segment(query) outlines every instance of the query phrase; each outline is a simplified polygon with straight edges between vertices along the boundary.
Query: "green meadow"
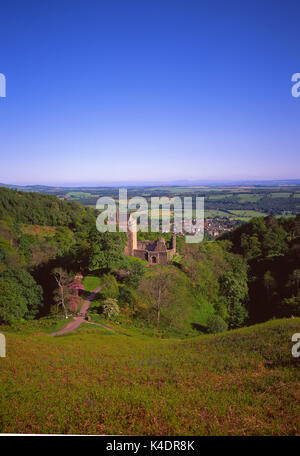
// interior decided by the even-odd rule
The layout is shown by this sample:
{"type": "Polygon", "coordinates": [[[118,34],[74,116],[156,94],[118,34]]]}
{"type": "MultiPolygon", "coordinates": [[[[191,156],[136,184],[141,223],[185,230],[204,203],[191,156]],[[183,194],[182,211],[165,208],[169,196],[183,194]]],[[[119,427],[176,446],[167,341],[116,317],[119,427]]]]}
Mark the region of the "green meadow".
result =
{"type": "Polygon", "coordinates": [[[259,211],[251,210],[230,210],[230,213],[229,218],[233,219],[248,220],[254,217],[266,216],[268,214],[259,211]]]}
{"type": "Polygon", "coordinates": [[[255,202],[259,201],[262,197],[262,195],[260,194],[256,194],[252,193],[246,194],[242,193],[238,195],[239,200],[241,203],[246,202],[255,202]]]}
{"type": "Polygon", "coordinates": [[[130,333],[117,327],[114,333],[93,325],[84,324],[77,330],[67,335],[53,337],[33,325],[31,329],[20,331],[16,329],[3,330],[7,339],[7,357],[0,359],[0,433],[47,433],[173,435],[294,435],[299,434],[300,403],[299,398],[299,360],[291,355],[291,336],[300,330],[300,318],[285,320],[275,320],[262,324],[217,335],[201,336],[184,340],[172,339],[167,340],[130,333]]]}

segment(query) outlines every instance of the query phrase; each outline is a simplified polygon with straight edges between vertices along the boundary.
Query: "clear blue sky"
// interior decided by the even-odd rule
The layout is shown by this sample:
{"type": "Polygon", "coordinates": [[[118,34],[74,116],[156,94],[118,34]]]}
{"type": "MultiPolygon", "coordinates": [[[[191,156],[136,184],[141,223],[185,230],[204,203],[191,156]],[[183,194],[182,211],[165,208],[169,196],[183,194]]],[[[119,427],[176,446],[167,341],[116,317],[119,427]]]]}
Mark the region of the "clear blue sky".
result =
{"type": "Polygon", "coordinates": [[[1,4],[0,53],[0,72],[7,76],[7,98],[0,98],[0,182],[38,184],[101,184],[118,181],[141,181],[189,179],[277,179],[300,178],[300,100],[291,96],[291,75],[300,71],[300,1],[246,1],[242,0],[214,1],[188,0],[33,0],[20,1],[3,0],[1,4]]]}

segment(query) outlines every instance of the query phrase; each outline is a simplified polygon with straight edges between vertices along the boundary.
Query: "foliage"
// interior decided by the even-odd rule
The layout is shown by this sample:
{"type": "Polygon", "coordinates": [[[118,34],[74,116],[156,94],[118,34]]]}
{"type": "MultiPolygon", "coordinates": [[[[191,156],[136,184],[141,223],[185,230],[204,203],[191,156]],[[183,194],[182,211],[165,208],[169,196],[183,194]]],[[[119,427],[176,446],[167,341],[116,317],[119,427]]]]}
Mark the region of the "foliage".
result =
{"type": "MultiPolygon", "coordinates": [[[[298,273],[300,261],[300,214],[295,217],[277,219],[271,216],[255,218],[221,238],[231,240],[232,244],[231,251],[243,255],[248,265],[248,277],[249,297],[247,307],[249,314],[249,321],[253,323],[266,320],[273,317],[289,316],[293,314],[297,315],[297,297],[300,292],[300,274],[298,273]]],[[[238,308],[238,314],[243,310],[238,308]]]]}
{"type": "Polygon", "coordinates": [[[225,297],[227,305],[228,313],[228,323],[230,328],[236,328],[242,326],[247,316],[247,311],[243,304],[248,296],[247,276],[245,273],[240,275],[236,274],[232,271],[224,273],[220,278],[220,289],[221,295],[225,297]]]}
{"type": "Polygon", "coordinates": [[[198,245],[185,245],[181,246],[181,251],[183,258],[180,265],[182,270],[186,273],[189,278],[199,305],[197,312],[198,323],[205,325],[207,319],[211,313],[215,313],[227,322],[232,329],[243,325],[247,316],[247,312],[245,306],[248,294],[247,275],[247,267],[245,262],[240,256],[230,253],[232,247],[232,243],[225,240],[214,242],[205,242],[198,245]]]}
{"type": "Polygon", "coordinates": [[[18,266],[22,266],[24,262],[22,259],[22,257],[18,252],[11,242],[3,238],[0,238],[0,265],[2,265],[0,269],[11,268],[18,266]]]}
{"type": "Polygon", "coordinates": [[[21,318],[30,319],[34,318],[38,314],[42,301],[42,291],[41,286],[37,285],[33,277],[26,271],[22,269],[6,269],[0,273],[0,319],[4,322],[11,324],[12,322],[21,318]]]}
{"type": "Polygon", "coordinates": [[[138,258],[131,257],[127,256],[124,260],[122,267],[127,273],[123,278],[123,282],[129,287],[136,289],[139,285],[145,273],[145,266],[146,262],[138,258]]]}
{"type": "Polygon", "coordinates": [[[214,314],[216,315],[210,315],[207,320],[207,326],[208,332],[213,334],[227,331],[228,327],[227,323],[225,322],[221,316],[214,314]]]}
{"type": "Polygon", "coordinates": [[[117,303],[117,300],[112,298],[107,298],[109,299],[104,300],[102,304],[102,311],[105,317],[105,318],[109,318],[116,317],[119,313],[119,307],[117,303]]]}
{"type": "Polygon", "coordinates": [[[89,260],[88,263],[88,267],[89,271],[94,271],[99,270],[104,272],[107,271],[116,271],[122,266],[124,257],[123,253],[126,242],[126,233],[122,233],[116,232],[117,233],[109,232],[99,233],[94,226],[89,233],[89,246],[87,250],[89,260]]]}
{"type": "Polygon", "coordinates": [[[24,192],[12,190],[1,186],[0,191],[0,218],[10,217],[14,219],[16,223],[26,223],[39,225],[58,226],[67,226],[74,229],[84,223],[88,223],[93,216],[93,211],[89,208],[82,206],[76,202],[69,202],[59,199],[55,196],[42,194],[35,192],[24,192]]]}
{"type": "Polygon", "coordinates": [[[136,314],[143,309],[143,306],[140,299],[139,300],[139,295],[137,290],[128,286],[125,284],[120,284],[119,287],[119,296],[118,300],[120,308],[123,314],[127,316],[136,314]]]}
{"type": "Polygon", "coordinates": [[[300,315],[300,295],[296,296],[293,296],[289,298],[284,298],[280,304],[278,309],[278,313],[280,317],[288,317],[295,316],[299,317],[300,315]]]}
{"type": "Polygon", "coordinates": [[[258,236],[254,235],[252,236],[245,233],[244,232],[241,236],[241,248],[245,257],[245,258],[250,259],[256,257],[258,257],[262,255],[261,245],[260,244],[258,236]]]}
{"type": "Polygon", "coordinates": [[[25,297],[22,296],[22,290],[18,287],[13,279],[4,279],[2,276],[0,279],[0,319],[2,323],[6,323],[11,324],[20,319],[23,318],[27,310],[26,301],[25,297]]]}
{"type": "Polygon", "coordinates": [[[99,293],[100,298],[102,299],[106,299],[110,298],[117,299],[119,295],[119,288],[118,283],[115,277],[111,274],[104,274],[101,278],[101,284],[102,288],[100,292],[99,293]]]}
{"type": "Polygon", "coordinates": [[[164,266],[158,265],[148,271],[141,283],[138,289],[141,301],[145,303],[145,310],[141,311],[141,315],[147,320],[149,325],[153,325],[172,328],[179,330],[184,328],[186,324],[191,318],[193,313],[192,309],[195,304],[195,299],[190,290],[188,278],[174,266],[164,266]]]}

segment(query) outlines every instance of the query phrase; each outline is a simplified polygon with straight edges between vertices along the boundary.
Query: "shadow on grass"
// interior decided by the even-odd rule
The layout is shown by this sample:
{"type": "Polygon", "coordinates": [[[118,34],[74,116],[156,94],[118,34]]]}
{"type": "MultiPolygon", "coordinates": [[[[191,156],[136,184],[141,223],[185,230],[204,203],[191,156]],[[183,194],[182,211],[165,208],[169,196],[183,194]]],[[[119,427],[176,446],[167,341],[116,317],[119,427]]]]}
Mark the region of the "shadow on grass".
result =
{"type": "Polygon", "coordinates": [[[202,333],[207,334],[208,334],[208,332],[207,327],[204,326],[197,323],[191,323],[192,328],[202,333]]]}
{"type": "MultiPolygon", "coordinates": [[[[80,296],[80,297],[85,300],[94,292],[86,291],[81,291],[80,296]]],[[[95,299],[99,299],[101,298],[101,294],[100,292],[98,293],[94,296],[93,300],[95,299]]]]}

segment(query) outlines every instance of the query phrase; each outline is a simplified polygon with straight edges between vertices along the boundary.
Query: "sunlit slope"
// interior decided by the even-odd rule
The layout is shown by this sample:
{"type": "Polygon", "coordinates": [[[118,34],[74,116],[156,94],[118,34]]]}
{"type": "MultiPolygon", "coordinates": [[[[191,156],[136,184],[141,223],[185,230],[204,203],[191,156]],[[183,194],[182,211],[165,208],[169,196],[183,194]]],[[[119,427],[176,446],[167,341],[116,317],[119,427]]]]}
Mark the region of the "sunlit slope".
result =
{"type": "Polygon", "coordinates": [[[0,432],[26,433],[160,434],[164,435],[185,434],[209,435],[230,434],[277,434],[288,435],[299,434],[299,374],[300,358],[292,358],[291,351],[293,334],[300,331],[300,319],[278,320],[215,336],[203,336],[188,340],[162,340],[141,336],[129,336],[114,334],[91,328],[90,333],[81,331],[55,338],[48,335],[7,333],[7,358],[0,358],[1,403],[0,432]]]}

